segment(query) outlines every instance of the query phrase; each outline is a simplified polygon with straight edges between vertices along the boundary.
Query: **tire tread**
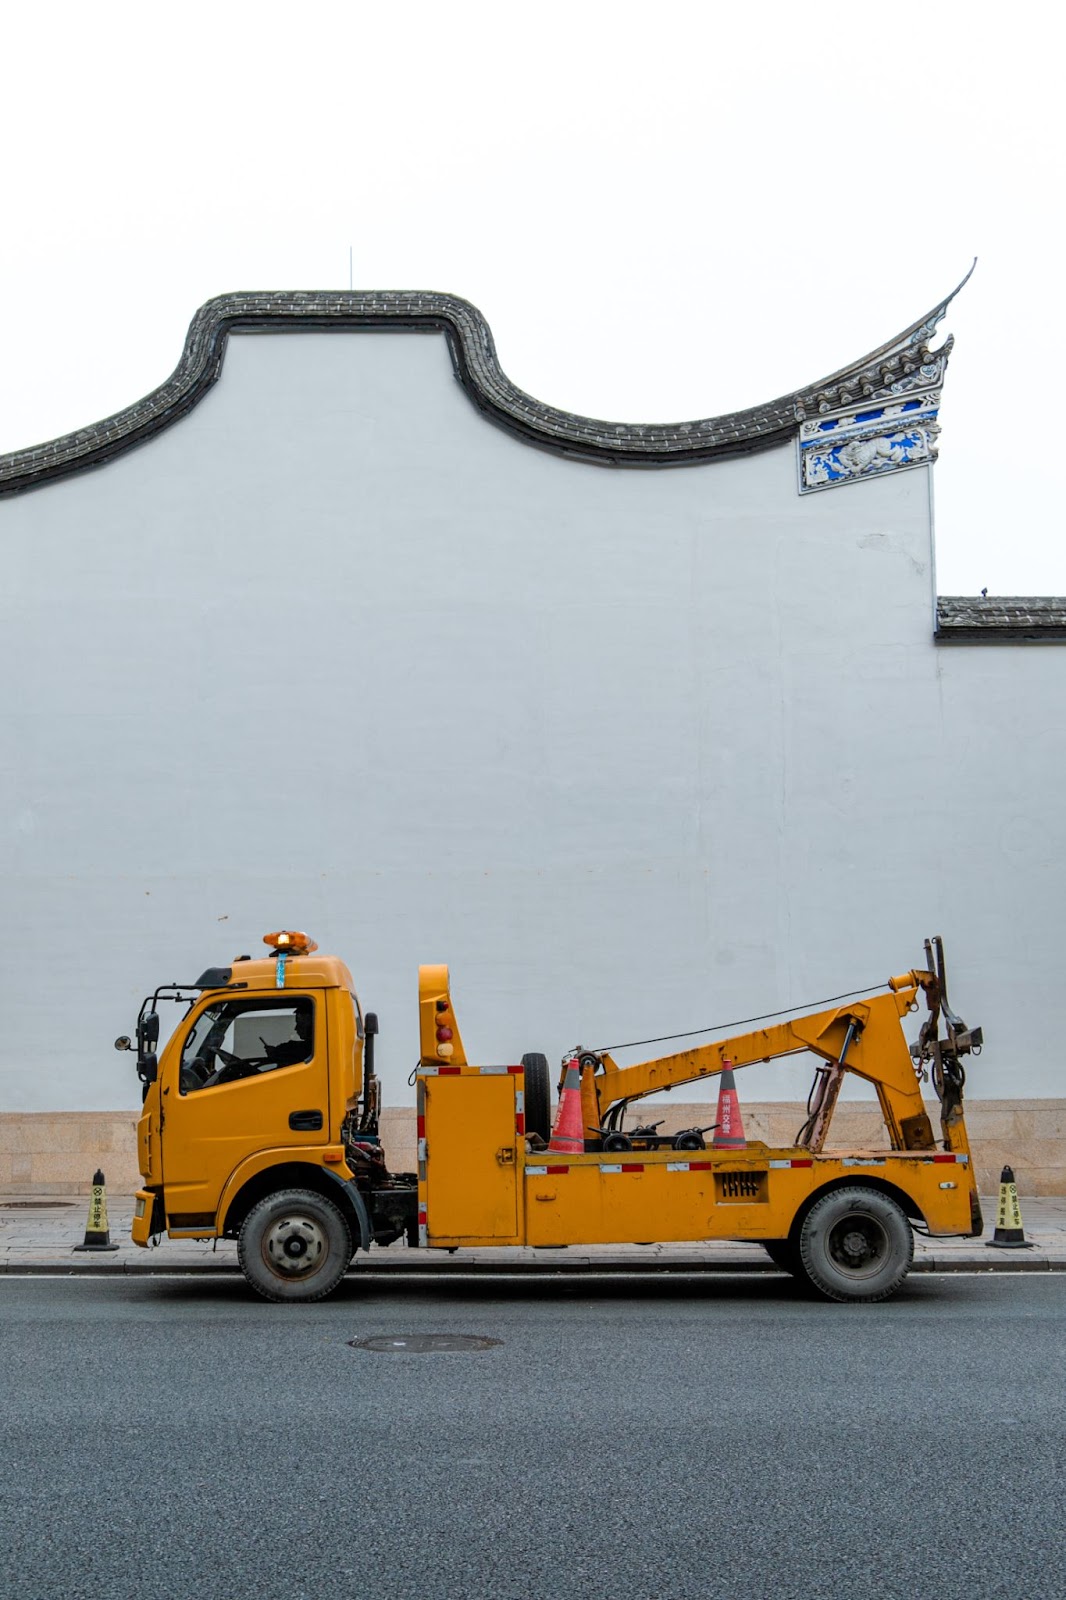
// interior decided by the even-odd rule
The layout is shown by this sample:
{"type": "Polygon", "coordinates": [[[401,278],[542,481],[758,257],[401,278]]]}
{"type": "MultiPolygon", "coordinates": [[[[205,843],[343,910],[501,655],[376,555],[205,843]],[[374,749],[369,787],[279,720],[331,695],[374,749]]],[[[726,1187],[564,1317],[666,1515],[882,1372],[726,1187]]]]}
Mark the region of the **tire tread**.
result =
{"type": "Polygon", "coordinates": [[[527,1134],[537,1134],[547,1143],[551,1135],[550,1090],[550,1074],[547,1059],[542,1053],[530,1052],[520,1058],[525,1077],[525,1126],[527,1134]]]}

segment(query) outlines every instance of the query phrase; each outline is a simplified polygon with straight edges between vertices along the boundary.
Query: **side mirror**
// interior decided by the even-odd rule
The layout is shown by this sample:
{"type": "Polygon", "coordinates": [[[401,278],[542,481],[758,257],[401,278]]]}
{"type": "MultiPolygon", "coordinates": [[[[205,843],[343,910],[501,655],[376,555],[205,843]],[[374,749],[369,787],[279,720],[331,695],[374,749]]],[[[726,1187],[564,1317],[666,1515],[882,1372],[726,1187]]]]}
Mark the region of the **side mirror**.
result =
{"type": "Polygon", "coordinates": [[[377,1014],[373,1012],[369,1012],[365,1014],[364,1023],[364,1032],[368,1035],[377,1035],[379,1032],[379,1026],[377,1014]]]}
{"type": "Polygon", "coordinates": [[[141,1026],[141,1036],[145,1046],[153,1046],[158,1042],[160,1027],[159,1013],[152,1011],[145,1017],[141,1026]]]}
{"type": "Polygon", "coordinates": [[[132,1042],[129,1036],[119,1036],[114,1042],[114,1048],[118,1051],[130,1051],[133,1047],[132,1042]]]}
{"type": "Polygon", "coordinates": [[[148,1053],[139,1056],[137,1064],[137,1075],[146,1087],[155,1082],[158,1075],[158,1064],[156,1054],[148,1053]]]}

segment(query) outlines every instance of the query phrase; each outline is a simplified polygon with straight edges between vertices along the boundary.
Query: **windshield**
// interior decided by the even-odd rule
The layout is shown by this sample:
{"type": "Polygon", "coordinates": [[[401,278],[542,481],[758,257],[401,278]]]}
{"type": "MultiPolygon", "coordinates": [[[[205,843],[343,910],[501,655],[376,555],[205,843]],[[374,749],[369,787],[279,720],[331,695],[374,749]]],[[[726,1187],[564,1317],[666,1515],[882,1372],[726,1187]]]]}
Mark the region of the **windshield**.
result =
{"type": "Polygon", "coordinates": [[[191,1029],[182,1052],[182,1065],[199,1056],[206,1057],[222,1044],[231,1020],[227,1006],[223,1004],[215,1007],[210,1007],[202,1013],[191,1029]]]}

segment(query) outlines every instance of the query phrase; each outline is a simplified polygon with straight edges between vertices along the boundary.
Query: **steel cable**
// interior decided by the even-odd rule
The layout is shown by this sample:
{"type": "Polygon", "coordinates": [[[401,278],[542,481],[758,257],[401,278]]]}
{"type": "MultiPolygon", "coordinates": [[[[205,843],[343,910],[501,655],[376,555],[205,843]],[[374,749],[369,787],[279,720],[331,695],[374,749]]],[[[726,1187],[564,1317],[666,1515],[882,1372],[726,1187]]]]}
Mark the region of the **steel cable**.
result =
{"type": "Polygon", "coordinates": [[[886,984],[878,983],[815,1001],[799,1004],[769,1013],[714,1024],[692,1030],[599,1047],[593,1053],[601,1055],[608,1052],[695,1036],[730,1029],[765,1020],[770,1020],[797,1012],[808,1012],[832,1003],[883,989],[886,984]]]}

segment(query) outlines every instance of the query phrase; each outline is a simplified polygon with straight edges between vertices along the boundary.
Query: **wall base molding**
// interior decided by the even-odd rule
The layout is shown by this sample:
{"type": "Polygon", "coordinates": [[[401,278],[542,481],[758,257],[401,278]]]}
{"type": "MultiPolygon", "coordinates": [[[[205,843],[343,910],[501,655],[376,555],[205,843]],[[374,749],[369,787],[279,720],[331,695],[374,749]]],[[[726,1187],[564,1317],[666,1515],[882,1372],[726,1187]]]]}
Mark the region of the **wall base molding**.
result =
{"type": "MultiPolygon", "coordinates": [[[[141,1183],[136,1164],[136,1111],[0,1113],[0,1192],[13,1195],[63,1195],[88,1193],[96,1167],[103,1170],[112,1193],[129,1194],[141,1183]]],[[[971,1100],[965,1113],[981,1192],[994,1194],[1003,1165],[1012,1165],[1022,1195],[1066,1195],[1066,1099],[971,1100]]],[[[807,1113],[801,1101],[743,1104],[742,1111],[747,1137],[778,1146],[791,1144],[807,1113]]],[[[867,1102],[846,1102],[837,1106],[827,1148],[884,1148],[887,1142],[877,1107],[867,1102]]],[[[415,1114],[413,1108],[387,1108],[381,1115],[382,1138],[390,1168],[400,1171],[415,1170],[415,1114]]],[[[664,1118],[663,1133],[711,1121],[714,1114],[706,1101],[699,1103],[654,1103],[649,1120],[664,1118]]],[[[934,1108],[929,1107],[935,1129],[938,1125],[934,1108]]]]}

